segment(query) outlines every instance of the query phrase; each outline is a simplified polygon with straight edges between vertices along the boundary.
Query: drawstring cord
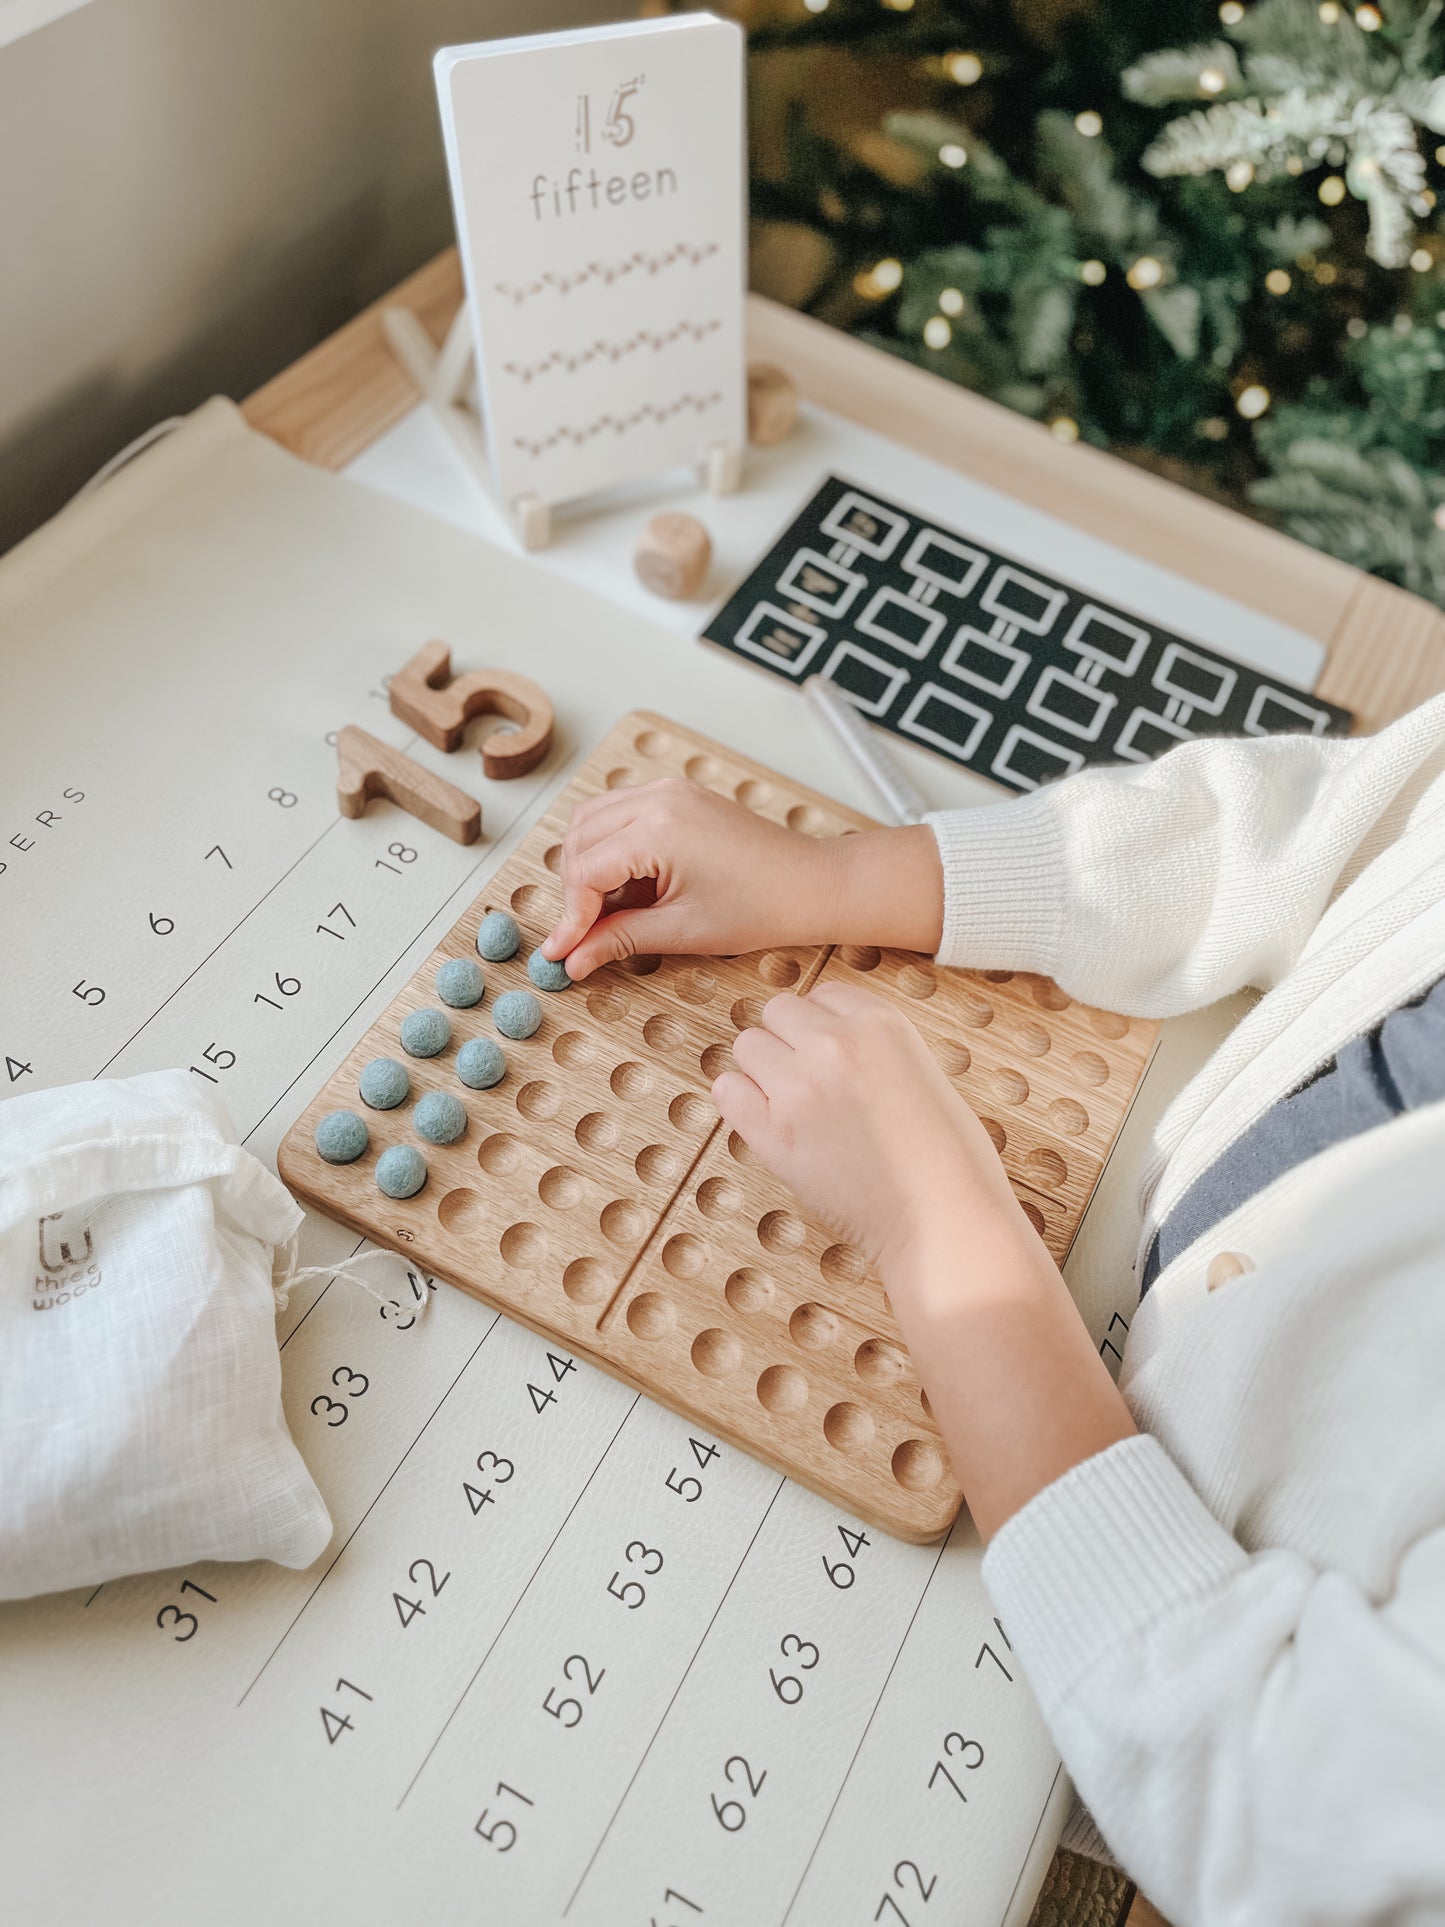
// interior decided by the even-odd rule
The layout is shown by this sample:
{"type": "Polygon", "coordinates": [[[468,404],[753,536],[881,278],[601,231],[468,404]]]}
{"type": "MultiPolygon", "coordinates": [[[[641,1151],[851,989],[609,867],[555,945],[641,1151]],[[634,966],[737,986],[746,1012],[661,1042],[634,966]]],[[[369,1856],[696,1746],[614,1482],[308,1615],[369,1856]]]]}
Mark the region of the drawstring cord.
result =
{"type": "MultiPolygon", "coordinates": [[[[291,1290],[297,1285],[311,1279],[340,1277],[364,1290],[382,1306],[401,1302],[361,1275],[361,1268],[379,1261],[409,1269],[401,1256],[388,1250],[373,1249],[329,1265],[299,1266],[299,1229],[279,1248],[278,1256],[284,1259],[284,1269],[279,1279],[272,1275],[276,1309],[279,1313],[288,1307],[291,1290]]],[[[426,1292],[415,1306],[415,1315],[418,1320],[426,1316],[432,1293],[426,1292]]]]}

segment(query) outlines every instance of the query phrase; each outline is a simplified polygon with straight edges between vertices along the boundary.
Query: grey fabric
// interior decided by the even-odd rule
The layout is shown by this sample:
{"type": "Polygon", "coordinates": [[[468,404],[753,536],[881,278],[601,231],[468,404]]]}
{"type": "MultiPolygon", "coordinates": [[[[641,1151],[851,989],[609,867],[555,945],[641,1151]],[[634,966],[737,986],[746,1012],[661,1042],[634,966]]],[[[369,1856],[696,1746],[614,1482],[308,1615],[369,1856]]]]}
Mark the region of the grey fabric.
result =
{"type": "Polygon", "coordinates": [[[1140,1295],[1146,1293],[1162,1269],[1231,1212],[1285,1173],[1335,1144],[1380,1125],[1403,1112],[1445,1098],[1445,981],[1444,977],[1429,990],[1389,1015],[1377,1029],[1346,1044],[1305,1086],[1278,1102],[1235,1142],[1187,1190],[1158,1231],[1146,1259],[1140,1295]]]}

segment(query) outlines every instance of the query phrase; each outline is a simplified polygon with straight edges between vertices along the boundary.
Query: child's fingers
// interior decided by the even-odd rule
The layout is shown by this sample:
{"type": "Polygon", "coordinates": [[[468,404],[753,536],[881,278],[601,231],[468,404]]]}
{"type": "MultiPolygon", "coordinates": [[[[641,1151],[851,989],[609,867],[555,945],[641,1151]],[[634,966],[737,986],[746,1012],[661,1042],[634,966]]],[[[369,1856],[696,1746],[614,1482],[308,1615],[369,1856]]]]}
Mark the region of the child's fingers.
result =
{"type": "Polygon", "coordinates": [[[605,896],[637,878],[657,875],[657,862],[637,839],[635,823],[630,823],[578,853],[564,847],[562,864],[563,912],[543,946],[544,954],[553,959],[566,956],[583,939],[601,913],[605,896]]]}
{"type": "Polygon", "coordinates": [[[634,788],[604,792],[579,804],[574,812],[563,843],[564,868],[567,859],[577,857],[636,818],[639,813],[639,798],[643,793],[634,788]]]}
{"type": "Polygon", "coordinates": [[[832,1016],[846,1020],[871,1014],[887,1006],[877,994],[852,984],[824,982],[817,985],[808,994],[807,1003],[832,1016]]]}
{"type": "Polygon", "coordinates": [[[740,1070],[729,1070],[720,1075],[711,1088],[712,1099],[725,1123],[740,1134],[751,1149],[756,1149],[766,1133],[769,1115],[768,1101],[764,1093],[754,1081],[740,1070]]]}
{"type": "Polygon", "coordinates": [[[604,964],[636,955],[678,954],[688,947],[682,916],[676,905],[664,905],[619,909],[596,920],[566,956],[566,966],[572,981],[579,981],[604,964]]]}
{"type": "Polygon", "coordinates": [[[768,1096],[788,1076],[796,1055],[791,1046],[768,1029],[750,1028],[740,1032],[734,1041],[733,1053],[736,1064],[768,1096]]]}
{"type": "Polygon", "coordinates": [[[761,1021],[766,1030],[795,1048],[817,1031],[820,1026],[820,1013],[814,1010],[801,998],[791,993],[784,992],[773,996],[764,1007],[761,1021]]]}

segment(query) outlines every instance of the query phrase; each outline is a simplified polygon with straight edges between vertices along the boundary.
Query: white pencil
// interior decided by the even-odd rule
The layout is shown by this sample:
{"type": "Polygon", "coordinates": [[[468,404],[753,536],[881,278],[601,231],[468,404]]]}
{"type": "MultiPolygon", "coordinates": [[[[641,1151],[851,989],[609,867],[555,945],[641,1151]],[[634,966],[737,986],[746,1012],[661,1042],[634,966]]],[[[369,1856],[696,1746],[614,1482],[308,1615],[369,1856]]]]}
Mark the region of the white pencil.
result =
{"type": "Polygon", "coordinates": [[[894,824],[909,824],[921,821],[929,806],[926,800],[888,754],[877,735],[843,694],[822,675],[815,674],[803,681],[804,694],[857,765],[881,801],[884,816],[894,824]]]}

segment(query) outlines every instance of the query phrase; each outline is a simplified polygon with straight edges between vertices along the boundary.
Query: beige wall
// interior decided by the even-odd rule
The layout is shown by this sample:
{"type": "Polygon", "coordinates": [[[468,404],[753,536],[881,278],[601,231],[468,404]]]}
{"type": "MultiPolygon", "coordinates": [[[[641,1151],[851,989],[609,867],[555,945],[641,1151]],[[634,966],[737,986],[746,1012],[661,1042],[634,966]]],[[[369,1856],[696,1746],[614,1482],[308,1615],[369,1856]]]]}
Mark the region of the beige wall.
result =
{"type": "Polygon", "coordinates": [[[631,16],[630,0],[98,0],[0,51],[0,549],[50,514],[109,455],[157,418],[188,409],[215,391],[242,396],[451,239],[451,220],[430,67],[432,49],[448,42],[631,16]]]}

